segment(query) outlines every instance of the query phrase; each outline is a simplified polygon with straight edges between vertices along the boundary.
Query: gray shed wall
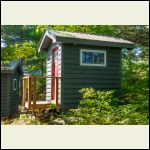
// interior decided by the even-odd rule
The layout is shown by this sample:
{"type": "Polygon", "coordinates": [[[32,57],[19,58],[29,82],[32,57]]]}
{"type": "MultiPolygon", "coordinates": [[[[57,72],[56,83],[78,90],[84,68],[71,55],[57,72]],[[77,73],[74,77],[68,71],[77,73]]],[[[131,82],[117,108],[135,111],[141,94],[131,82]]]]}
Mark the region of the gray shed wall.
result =
{"type": "MultiPolygon", "coordinates": [[[[46,64],[47,70],[46,68],[47,73],[46,71],[47,76],[52,76],[52,62],[53,58],[52,54],[51,47],[49,47],[46,60],[46,64]]],[[[51,100],[51,91],[52,89],[51,84],[51,80],[52,82],[51,78],[47,78],[46,81],[46,100],[51,100]]],[[[61,48],[59,51],[58,49],[58,76],[61,77],[61,50],[62,52],[61,48]]],[[[61,101],[61,79],[59,79],[58,82],[59,86],[58,84],[58,97],[60,103],[61,101]]]]}
{"type": "MultiPolygon", "coordinates": [[[[52,55],[50,47],[48,50],[46,61],[46,69],[47,67],[46,72],[47,76],[51,76],[52,74],[51,75],[52,71],[51,67],[52,65],[52,55]]],[[[46,98],[47,102],[49,100],[51,100],[51,80],[52,79],[48,78],[46,80],[46,98]]]]}
{"type": "Polygon", "coordinates": [[[3,74],[2,72],[1,77],[1,117],[6,117],[11,116],[16,112],[18,112],[19,100],[19,84],[20,76],[17,70],[14,74],[10,73],[12,74],[5,73],[3,74]],[[15,92],[13,89],[13,79],[17,79],[17,89],[15,92]]]}
{"type": "Polygon", "coordinates": [[[9,75],[7,74],[1,74],[1,116],[3,117],[7,117],[9,114],[9,108],[8,104],[9,98],[9,94],[8,96],[9,91],[8,86],[9,88],[9,75]]]}
{"type": "Polygon", "coordinates": [[[110,48],[106,47],[92,46],[83,46],[67,44],[63,44],[62,55],[62,104],[62,108],[67,108],[76,107],[79,102],[81,98],[81,96],[79,92],[80,89],[88,87],[92,87],[98,90],[104,90],[119,89],[121,85],[120,77],[121,77],[121,49],[119,48],[114,48],[110,47],[110,48]],[[102,50],[106,50],[106,54],[107,62],[106,61],[107,66],[106,67],[100,66],[80,66],[80,49],[85,49],[102,50]]]}
{"type": "Polygon", "coordinates": [[[19,75],[16,71],[16,73],[11,75],[10,78],[10,104],[9,102],[10,108],[10,113],[9,111],[10,115],[12,115],[16,112],[18,112],[19,100],[19,83],[20,77],[19,79],[19,75]],[[13,90],[13,79],[17,79],[17,90],[15,90],[17,91],[13,90]]]}

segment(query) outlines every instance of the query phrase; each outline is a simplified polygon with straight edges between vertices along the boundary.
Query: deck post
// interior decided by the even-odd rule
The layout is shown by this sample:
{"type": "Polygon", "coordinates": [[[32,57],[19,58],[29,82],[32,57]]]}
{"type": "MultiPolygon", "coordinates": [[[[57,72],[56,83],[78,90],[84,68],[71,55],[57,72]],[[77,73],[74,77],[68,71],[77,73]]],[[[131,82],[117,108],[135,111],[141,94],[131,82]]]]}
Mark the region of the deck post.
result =
{"type": "Polygon", "coordinates": [[[31,77],[29,75],[28,80],[28,109],[32,108],[31,107],[31,77]]]}
{"type": "Polygon", "coordinates": [[[33,108],[35,108],[36,102],[36,77],[33,77],[33,108]]]}
{"type": "Polygon", "coordinates": [[[55,77],[56,87],[56,107],[58,107],[58,77],[55,77]]]}
{"type": "Polygon", "coordinates": [[[24,107],[25,106],[26,98],[26,79],[23,78],[23,97],[22,106],[24,107]]]}

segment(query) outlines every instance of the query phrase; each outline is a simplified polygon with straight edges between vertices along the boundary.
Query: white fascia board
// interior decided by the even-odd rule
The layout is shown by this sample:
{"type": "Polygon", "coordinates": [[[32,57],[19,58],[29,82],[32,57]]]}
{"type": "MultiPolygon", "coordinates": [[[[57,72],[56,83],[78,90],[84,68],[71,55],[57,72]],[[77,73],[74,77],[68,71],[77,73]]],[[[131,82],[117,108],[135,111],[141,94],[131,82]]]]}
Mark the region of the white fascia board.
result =
{"type": "Polygon", "coordinates": [[[47,30],[44,35],[42,40],[38,49],[38,52],[41,52],[41,48],[43,41],[44,41],[46,36],[50,38],[52,41],[52,43],[55,43],[56,41],[56,37],[54,37],[54,35],[49,33],[47,30]]]}

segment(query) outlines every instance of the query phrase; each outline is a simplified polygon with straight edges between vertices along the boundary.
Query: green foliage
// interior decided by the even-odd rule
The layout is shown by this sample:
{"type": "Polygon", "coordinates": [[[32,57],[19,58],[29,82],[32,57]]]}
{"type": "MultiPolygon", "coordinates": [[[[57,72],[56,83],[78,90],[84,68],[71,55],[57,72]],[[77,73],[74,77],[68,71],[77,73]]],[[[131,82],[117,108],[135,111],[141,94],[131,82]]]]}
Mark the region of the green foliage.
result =
{"type": "Polygon", "coordinates": [[[46,79],[40,78],[36,80],[36,84],[37,94],[37,99],[40,100],[45,100],[46,96],[46,92],[45,94],[46,90],[46,79]]]}
{"type": "Polygon", "coordinates": [[[37,41],[36,34],[35,36],[35,31],[37,26],[31,25],[2,25],[1,28],[1,39],[3,39],[3,43],[7,46],[6,47],[12,44],[13,45],[17,43],[22,43],[24,42],[35,41],[33,42],[37,41]]]}
{"type": "Polygon", "coordinates": [[[82,95],[83,100],[84,99],[87,99],[96,98],[96,94],[94,89],[92,88],[84,88],[79,91],[82,95]]]}
{"type": "Polygon", "coordinates": [[[2,48],[2,43],[1,45],[2,49],[1,54],[1,61],[4,62],[9,60],[20,59],[21,59],[22,64],[23,68],[25,65],[28,69],[28,72],[31,74],[37,71],[41,70],[43,76],[45,72],[46,65],[45,61],[46,61],[45,57],[45,55],[38,55],[37,52],[37,44],[41,35],[37,35],[36,30],[37,26],[32,26],[34,25],[29,26],[19,25],[18,26],[14,25],[10,26],[11,25],[7,25],[5,26],[1,26],[2,35],[1,38],[3,40],[1,40],[4,46],[2,48]],[[35,58],[36,56],[36,60],[35,58]]]}
{"type": "Polygon", "coordinates": [[[90,125],[95,124],[117,124],[135,125],[138,124],[148,124],[148,112],[142,109],[147,110],[146,106],[148,107],[147,103],[143,104],[144,106],[139,105],[138,103],[136,104],[127,104],[119,103],[119,101],[123,101],[117,97],[115,97],[115,92],[117,91],[97,91],[92,88],[85,88],[80,90],[82,94],[82,99],[79,104],[78,109],[77,109],[73,111],[72,110],[63,115],[64,119],[68,117],[73,117],[77,120],[74,124],[90,125]]]}
{"type": "Polygon", "coordinates": [[[9,61],[7,60],[5,61],[1,61],[1,64],[4,66],[8,66],[9,65],[9,61]]]}
{"type": "Polygon", "coordinates": [[[16,58],[17,58],[20,59],[18,58],[25,59],[36,54],[36,44],[33,42],[23,42],[25,43],[17,44],[14,45],[15,53],[16,58]]]}
{"type": "Polygon", "coordinates": [[[41,54],[37,54],[34,56],[27,58],[26,59],[23,64],[24,66],[28,66],[28,72],[32,75],[40,75],[38,74],[43,75],[47,74],[46,73],[46,54],[44,53],[39,53],[41,54]],[[40,70],[41,73],[34,74],[36,73],[34,72],[39,72],[40,70]]]}
{"type": "Polygon", "coordinates": [[[80,107],[84,107],[84,106],[88,108],[93,108],[91,107],[98,108],[98,109],[103,107],[100,106],[104,106],[106,108],[107,106],[110,102],[113,97],[113,95],[114,91],[97,91],[92,88],[84,88],[80,90],[80,92],[82,95],[82,100],[80,102],[80,107]]]}
{"type": "MultiPolygon", "coordinates": [[[[122,98],[125,104],[126,103],[137,103],[141,104],[142,103],[148,99],[149,87],[149,66],[142,54],[137,56],[133,53],[132,54],[129,60],[128,55],[122,59],[122,98]],[[140,60],[136,61],[136,59],[137,57],[141,57],[140,60]]],[[[145,56],[146,58],[146,55],[145,56]]]]}
{"type": "Polygon", "coordinates": [[[4,61],[4,63],[11,60],[15,59],[15,49],[14,45],[10,45],[9,47],[2,47],[1,50],[1,58],[2,64],[4,61]]]}
{"type": "Polygon", "coordinates": [[[131,41],[137,44],[139,44],[145,46],[149,46],[149,28],[148,26],[140,25],[135,25],[127,26],[129,25],[125,25],[121,26],[115,26],[117,29],[117,36],[124,39],[131,41]]]}

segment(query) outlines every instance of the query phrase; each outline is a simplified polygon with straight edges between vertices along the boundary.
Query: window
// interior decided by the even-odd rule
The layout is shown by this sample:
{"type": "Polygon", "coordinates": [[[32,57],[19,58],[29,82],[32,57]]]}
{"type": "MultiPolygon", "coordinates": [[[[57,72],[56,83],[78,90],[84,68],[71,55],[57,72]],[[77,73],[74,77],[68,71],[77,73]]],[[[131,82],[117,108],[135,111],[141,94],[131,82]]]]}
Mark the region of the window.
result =
{"type": "Polygon", "coordinates": [[[13,79],[13,90],[16,91],[17,89],[17,79],[13,79]]]}
{"type": "Polygon", "coordinates": [[[80,52],[80,65],[93,66],[106,66],[106,51],[98,50],[87,50],[81,49],[80,52]]]}

